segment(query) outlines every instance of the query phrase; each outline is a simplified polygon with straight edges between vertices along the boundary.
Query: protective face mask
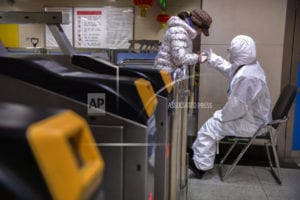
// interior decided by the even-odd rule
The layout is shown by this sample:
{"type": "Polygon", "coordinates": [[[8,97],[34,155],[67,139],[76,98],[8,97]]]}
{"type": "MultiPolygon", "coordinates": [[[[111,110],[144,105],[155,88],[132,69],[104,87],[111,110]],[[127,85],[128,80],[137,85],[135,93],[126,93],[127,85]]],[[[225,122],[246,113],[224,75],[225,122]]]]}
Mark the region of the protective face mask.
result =
{"type": "Polygon", "coordinates": [[[194,29],[195,29],[195,26],[192,21],[190,17],[187,17],[185,20],[189,25],[190,26],[194,29]]]}

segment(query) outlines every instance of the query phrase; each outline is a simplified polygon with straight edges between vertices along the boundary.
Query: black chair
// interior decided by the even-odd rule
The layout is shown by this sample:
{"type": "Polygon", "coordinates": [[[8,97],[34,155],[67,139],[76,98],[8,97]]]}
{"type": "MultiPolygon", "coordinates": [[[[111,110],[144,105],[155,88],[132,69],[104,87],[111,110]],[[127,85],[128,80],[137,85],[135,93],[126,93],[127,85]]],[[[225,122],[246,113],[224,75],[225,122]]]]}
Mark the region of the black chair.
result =
{"type": "Polygon", "coordinates": [[[234,141],[225,155],[220,162],[219,167],[219,172],[222,181],[228,178],[234,168],[248,149],[253,143],[255,140],[262,139],[265,146],[270,167],[271,167],[271,171],[274,177],[279,184],[282,182],[281,177],[280,166],[278,157],[276,149],[276,139],[278,135],[278,128],[281,124],[285,123],[288,119],[288,113],[295,98],[297,93],[297,87],[292,85],[287,85],[282,91],[273,109],[272,114],[272,121],[266,125],[262,125],[255,133],[252,137],[248,138],[242,137],[230,137],[230,139],[234,141]],[[228,156],[235,146],[240,142],[246,142],[245,146],[234,161],[230,167],[226,171],[224,175],[223,171],[222,166],[228,156]],[[273,147],[272,148],[273,155],[275,162],[276,172],[273,166],[273,162],[270,153],[269,146],[273,147]]]}

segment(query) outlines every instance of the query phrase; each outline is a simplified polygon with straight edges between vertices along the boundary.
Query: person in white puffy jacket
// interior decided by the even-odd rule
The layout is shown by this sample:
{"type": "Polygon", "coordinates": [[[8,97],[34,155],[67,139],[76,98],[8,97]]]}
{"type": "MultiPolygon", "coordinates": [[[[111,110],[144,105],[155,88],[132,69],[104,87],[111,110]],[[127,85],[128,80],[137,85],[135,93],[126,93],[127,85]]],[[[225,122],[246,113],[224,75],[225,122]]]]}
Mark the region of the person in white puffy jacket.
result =
{"type": "Polygon", "coordinates": [[[198,53],[192,53],[192,41],[195,37],[203,32],[205,36],[209,36],[209,28],[212,22],[212,19],[208,13],[200,9],[196,9],[189,13],[184,11],[179,13],[178,16],[173,16],[167,21],[168,28],[163,38],[163,40],[155,60],[154,66],[158,69],[162,69],[167,71],[172,72],[184,65],[193,65],[199,62],[200,57],[198,53]]]}
{"type": "Polygon", "coordinates": [[[251,137],[261,125],[265,124],[271,121],[271,102],[269,90],[264,71],[256,58],[256,48],[254,40],[251,37],[243,35],[237,35],[231,42],[229,50],[229,62],[221,57],[212,52],[212,50],[206,52],[208,66],[216,69],[230,80],[228,91],[228,100],[222,109],[215,112],[213,116],[205,122],[198,132],[197,137],[192,146],[193,151],[193,155],[190,159],[189,167],[200,179],[206,171],[213,168],[216,150],[216,142],[227,136],[238,136],[251,137]]]}

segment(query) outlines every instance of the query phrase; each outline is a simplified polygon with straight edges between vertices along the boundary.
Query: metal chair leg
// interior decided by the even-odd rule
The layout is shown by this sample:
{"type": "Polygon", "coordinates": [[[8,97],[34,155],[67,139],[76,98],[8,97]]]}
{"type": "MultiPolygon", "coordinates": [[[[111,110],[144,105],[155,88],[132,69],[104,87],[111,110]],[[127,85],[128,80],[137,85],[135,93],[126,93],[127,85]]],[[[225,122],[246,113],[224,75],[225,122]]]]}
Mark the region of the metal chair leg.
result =
{"type": "Polygon", "coordinates": [[[231,152],[238,142],[238,140],[235,140],[233,144],[231,145],[229,149],[226,153],[225,155],[220,162],[220,165],[222,165],[227,158],[228,156],[231,152]]]}
{"type": "Polygon", "coordinates": [[[279,184],[283,183],[282,182],[281,175],[281,170],[280,166],[277,152],[275,146],[275,142],[274,137],[271,132],[270,134],[269,132],[270,136],[271,144],[274,158],[275,160],[275,162],[277,173],[275,171],[273,165],[270,165],[272,173],[274,177],[278,183],[279,184]]]}
{"type": "Polygon", "coordinates": [[[270,153],[269,148],[270,144],[269,146],[269,143],[266,143],[265,145],[268,159],[269,163],[269,165],[272,169],[273,168],[273,164],[270,153]]]}
{"type": "Polygon", "coordinates": [[[223,163],[224,163],[228,156],[231,152],[238,142],[238,140],[235,140],[233,144],[231,145],[229,149],[226,153],[225,155],[220,162],[219,166],[218,164],[219,173],[221,180],[225,180],[223,179],[224,175],[223,177],[222,167],[223,163]]]}
{"type": "MultiPolygon", "coordinates": [[[[221,180],[224,181],[231,173],[239,161],[246,152],[255,139],[256,137],[259,133],[259,131],[257,131],[247,144],[243,149],[238,156],[234,161],[232,165],[226,171],[224,175],[221,168],[223,163],[229,154],[228,151],[222,160],[220,165],[219,166],[219,171],[221,180]]],[[[235,142],[232,146],[234,145],[235,146],[237,142],[236,140],[235,142]]],[[[228,150],[232,151],[233,147],[228,150]]]]}

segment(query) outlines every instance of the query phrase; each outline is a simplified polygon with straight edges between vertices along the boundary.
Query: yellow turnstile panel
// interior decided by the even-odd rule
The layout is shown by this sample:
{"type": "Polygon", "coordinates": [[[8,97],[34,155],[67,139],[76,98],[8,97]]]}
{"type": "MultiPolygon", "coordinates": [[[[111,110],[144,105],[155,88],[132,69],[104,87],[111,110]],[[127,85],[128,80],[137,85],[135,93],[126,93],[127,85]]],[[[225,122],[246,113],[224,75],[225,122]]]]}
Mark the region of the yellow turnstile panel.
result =
{"type": "Polygon", "coordinates": [[[173,86],[173,81],[170,74],[166,71],[164,70],[160,70],[160,73],[163,80],[165,84],[165,86],[169,94],[171,93],[173,86]]]}
{"type": "Polygon", "coordinates": [[[150,82],[144,79],[138,79],[135,81],[135,85],[140,97],[143,104],[145,110],[149,118],[152,115],[156,108],[158,101],[151,84],[150,82]]]}
{"type": "Polygon", "coordinates": [[[101,180],[104,167],[104,163],[100,153],[97,148],[93,137],[86,121],[73,112],[71,111],[67,111],[31,125],[28,130],[27,135],[30,146],[36,159],[53,199],[60,200],[73,199],[71,200],[83,199],[87,199],[98,186],[101,180]]]}

